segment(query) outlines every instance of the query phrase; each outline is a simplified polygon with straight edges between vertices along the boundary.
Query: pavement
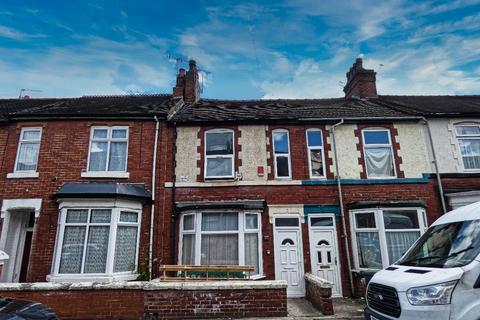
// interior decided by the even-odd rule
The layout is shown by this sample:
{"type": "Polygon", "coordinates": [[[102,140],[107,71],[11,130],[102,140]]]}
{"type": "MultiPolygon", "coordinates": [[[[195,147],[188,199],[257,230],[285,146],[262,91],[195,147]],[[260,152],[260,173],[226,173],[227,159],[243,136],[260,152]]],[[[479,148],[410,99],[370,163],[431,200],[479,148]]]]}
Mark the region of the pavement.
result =
{"type": "Polygon", "coordinates": [[[356,319],[364,319],[363,312],[364,304],[362,300],[355,300],[347,298],[334,298],[334,315],[326,316],[319,311],[307,300],[302,298],[296,299],[288,299],[287,305],[288,315],[285,317],[249,318],[242,318],[245,320],[320,320],[335,319],[339,320],[356,319]]]}

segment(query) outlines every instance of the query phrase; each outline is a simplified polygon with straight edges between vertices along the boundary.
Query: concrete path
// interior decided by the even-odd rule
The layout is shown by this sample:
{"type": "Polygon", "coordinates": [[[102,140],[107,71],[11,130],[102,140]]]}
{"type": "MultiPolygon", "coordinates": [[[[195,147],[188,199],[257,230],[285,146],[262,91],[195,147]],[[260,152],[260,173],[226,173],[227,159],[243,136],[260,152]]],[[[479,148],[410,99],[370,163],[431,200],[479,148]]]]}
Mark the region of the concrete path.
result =
{"type": "Polygon", "coordinates": [[[288,313],[288,317],[264,318],[244,318],[244,320],[317,320],[336,319],[340,320],[355,319],[364,319],[363,314],[363,303],[358,301],[346,298],[334,298],[334,310],[335,314],[331,316],[325,316],[313,306],[310,302],[305,299],[288,299],[288,306],[287,304],[288,313]]]}

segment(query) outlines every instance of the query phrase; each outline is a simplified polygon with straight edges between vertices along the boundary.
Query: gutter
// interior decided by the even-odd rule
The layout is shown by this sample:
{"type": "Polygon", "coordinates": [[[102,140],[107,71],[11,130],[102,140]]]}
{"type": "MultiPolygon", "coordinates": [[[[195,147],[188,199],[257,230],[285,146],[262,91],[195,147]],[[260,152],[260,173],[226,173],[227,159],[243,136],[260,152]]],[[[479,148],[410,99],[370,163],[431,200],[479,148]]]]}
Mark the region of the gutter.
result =
{"type": "Polygon", "coordinates": [[[337,178],[337,183],[338,193],[340,208],[340,213],[342,225],[342,238],[344,239],[344,243],[346,251],[347,264],[350,287],[353,296],[354,294],[354,288],[352,270],[350,252],[350,248],[347,236],[347,233],[345,217],[345,212],[343,200],[343,196],[338,162],[337,149],[335,137],[335,128],[340,125],[344,123],[344,119],[341,119],[340,122],[333,125],[331,130],[332,134],[333,147],[334,155],[335,166],[337,178]]]}
{"type": "Polygon", "coordinates": [[[159,129],[159,121],[157,117],[158,116],[154,116],[154,120],[156,121],[155,132],[153,156],[152,171],[152,201],[150,217],[150,221],[149,244],[149,256],[148,265],[149,275],[149,279],[152,280],[153,270],[153,242],[154,238],[153,235],[154,231],[155,213],[155,206],[156,184],[156,174],[157,152],[158,141],[159,129]]]}
{"type": "Polygon", "coordinates": [[[432,153],[434,166],[435,168],[436,177],[438,188],[438,190],[442,206],[443,211],[444,215],[447,212],[442,183],[437,160],[434,144],[433,140],[430,126],[428,121],[425,117],[421,117],[423,118],[421,119],[426,126],[427,128],[427,132],[432,153]]]}

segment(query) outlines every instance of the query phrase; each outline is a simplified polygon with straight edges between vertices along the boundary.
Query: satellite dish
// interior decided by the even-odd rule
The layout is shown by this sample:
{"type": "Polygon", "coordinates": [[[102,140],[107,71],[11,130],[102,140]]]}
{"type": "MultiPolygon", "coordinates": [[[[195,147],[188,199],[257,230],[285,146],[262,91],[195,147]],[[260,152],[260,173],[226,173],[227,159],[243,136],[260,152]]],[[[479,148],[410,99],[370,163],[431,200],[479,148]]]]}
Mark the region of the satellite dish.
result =
{"type": "Polygon", "coordinates": [[[7,255],[4,251],[0,250],[0,262],[4,260],[8,260],[9,258],[8,253],[7,255]]]}

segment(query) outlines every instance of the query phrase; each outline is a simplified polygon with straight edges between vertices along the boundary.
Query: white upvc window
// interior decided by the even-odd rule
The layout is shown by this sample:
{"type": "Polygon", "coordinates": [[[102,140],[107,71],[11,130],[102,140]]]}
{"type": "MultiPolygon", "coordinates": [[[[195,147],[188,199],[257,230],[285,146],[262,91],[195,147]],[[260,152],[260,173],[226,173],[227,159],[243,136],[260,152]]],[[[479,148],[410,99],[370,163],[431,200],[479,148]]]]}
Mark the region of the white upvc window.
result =
{"type": "Polygon", "coordinates": [[[368,178],[395,178],[396,176],[394,157],[389,129],[364,129],[362,132],[364,151],[363,149],[367,175],[368,178]]]}
{"type": "Polygon", "coordinates": [[[277,129],[272,132],[273,149],[274,157],[274,166],[275,178],[284,179],[291,179],[291,163],[290,154],[289,133],[287,130],[281,129],[277,129]]]}
{"type": "Polygon", "coordinates": [[[204,166],[205,178],[234,178],[234,134],[233,130],[227,129],[213,129],[205,132],[205,162],[204,166]]]}
{"type": "Polygon", "coordinates": [[[88,162],[88,172],[126,172],[127,167],[128,147],[128,127],[124,126],[114,126],[110,127],[106,126],[95,126],[91,128],[89,153],[88,162]]]}
{"type": "Polygon", "coordinates": [[[425,231],[427,227],[425,212],[423,208],[374,208],[370,209],[352,210],[350,212],[355,269],[360,270],[378,270],[384,268],[398,260],[425,231]]]}
{"type": "Polygon", "coordinates": [[[42,128],[38,127],[25,127],[21,129],[19,144],[17,152],[15,167],[14,171],[19,173],[30,172],[36,172],[38,162],[40,147],[42,132],[42,128]]]}
{"type": "Polygon", "coordinates": [[[325,178],[325,157],[324,152],[322,131],[319,129],[309,129],[306,131],[307,143],[307,147],[309,167],[309,174],[311,179],[318,178],[325,178]]]}
{"type": "Polygon", "coordinates": [[[462,124],[457,126],[456,124],[455,129],[458,142],[462,159],[463,166],[465,171],[476,170],[480,170],[480,125],[476,124],[462,124]]]}
{"type": "Polygon", "coordinates": [[[252,265],[255,269],[251,276],[258,276],[262,275],[261,237],[261,217],[259,213],[249,212],[216,211],[214,212],[196,212],[183,214],[180,226],[179,261],[185,265],[252,265]]]}
{"type": "Polygon", "coordinates": [[[96,280],[100,281],[113,279],[132,280],[136,278],[137,267],[141,216],[141,206],[115,206],[113,201],[111,206],[80,206],[64,207],[60,211],[56,248],[50,281],[59,281],[66,280],[71,281],[96,280]]]}

